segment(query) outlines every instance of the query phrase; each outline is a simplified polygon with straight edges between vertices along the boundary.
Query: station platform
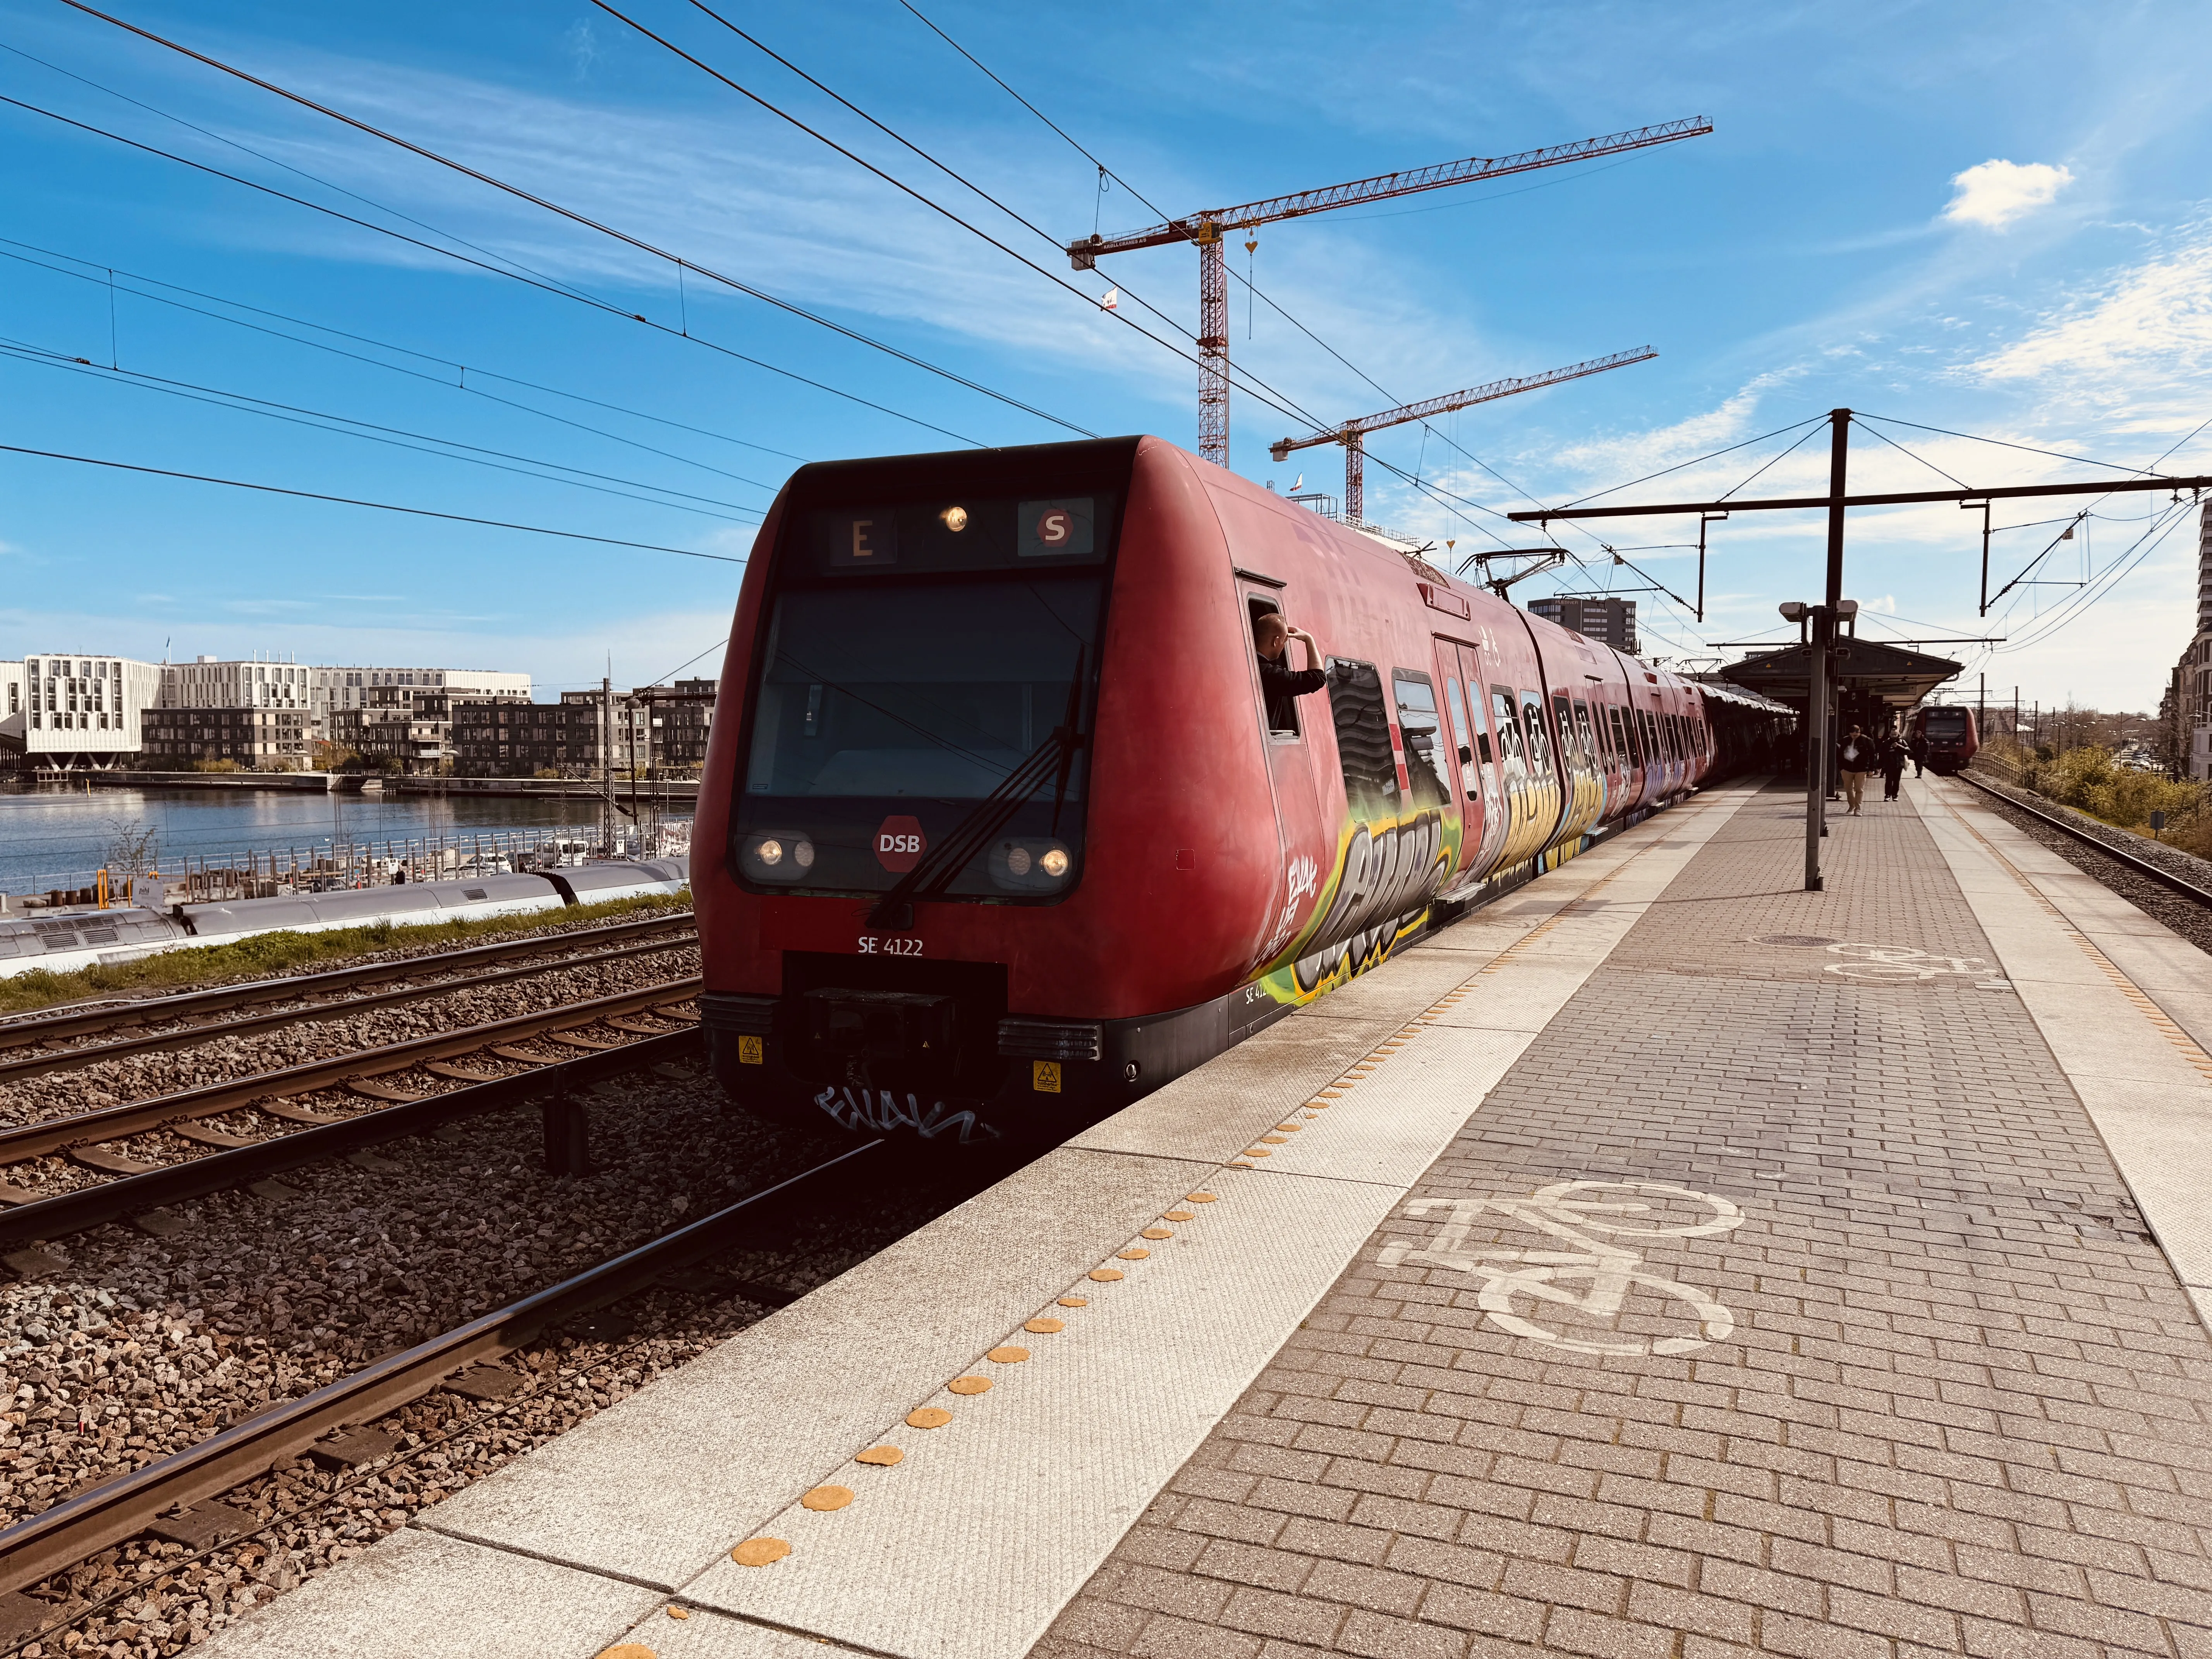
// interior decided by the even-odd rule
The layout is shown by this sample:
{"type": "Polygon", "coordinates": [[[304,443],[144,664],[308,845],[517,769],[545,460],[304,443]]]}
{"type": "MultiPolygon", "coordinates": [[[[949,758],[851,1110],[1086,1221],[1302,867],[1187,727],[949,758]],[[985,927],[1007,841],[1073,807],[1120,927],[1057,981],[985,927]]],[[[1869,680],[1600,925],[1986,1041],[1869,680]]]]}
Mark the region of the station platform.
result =
{"type": "Polygon", "coordinates": [[[1636,827],[1249,1041],[210,1641],[216,1659],[786,1659],[845,1652],[921,1659],[1280,1659],[1331,1652],[1420,1659],[1538,1652],[1701,1659],[1732,1655],[2212,1656],[2212,963],[1982,806],[1966,786],[1928,779],[1832,825],[1824,893],[1802,892],[1802,793],[1723,786],[1636,827]]]}

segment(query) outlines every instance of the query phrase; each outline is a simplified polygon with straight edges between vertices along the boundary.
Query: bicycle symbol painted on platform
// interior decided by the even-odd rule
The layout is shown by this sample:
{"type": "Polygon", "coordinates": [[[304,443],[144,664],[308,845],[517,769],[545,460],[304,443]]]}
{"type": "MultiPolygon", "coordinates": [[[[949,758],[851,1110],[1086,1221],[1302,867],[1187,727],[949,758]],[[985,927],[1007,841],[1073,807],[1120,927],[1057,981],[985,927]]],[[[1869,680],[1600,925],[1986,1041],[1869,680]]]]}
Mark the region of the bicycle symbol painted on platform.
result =
{"type": "Polygon", "coordinates": [[[1482,1279],[1477,1302],[1495,1324],[1516,1335],[1583,1353],[1610,1356],[1680,1355],[1726,1339],[1734,1333],[1733,1313],[1711,1295],[1644,1269],[1643,1255],[1617,1240],[1710,1237],[1730,1232],[1746,1219],[1739,1208],[1727,1199],[1656,1182],[1570,1181],[1547,1187],[1526,1197],[1415,1200],[1403,1212],[1416,1218],[1442,1208],[1450,1212],[1432,1245],[1421,1249],[1400,1241],[1385,1246],[1379,1257],[1385,1267],[1408,1264],[1453,1268],[1482,1279]],[[1638,1289],[1686,1308],[1698,1335],[1624,1336],[1611,1340],[1570,1334],[1534,1322],[1547,1305],[1607,1323],[1620,1317],[1638,1289]],[[1573,1250],[1534,1250],[1467,1243],[1476,1220],[1487,1212],[1577,1246],[1573,1250]],[[1654,1212],[1693,1212],[1676,1220],[1654,1212]],[[1577,1292],[1566,1286],[1585,1281],[1588,1289],[1577,1292]]]}
{"type": "Polygon", "coordinates": [[[1845,941],[1828,945],[1829,953],[1852,958],[1826,964],[1826,972],[1863,981],[1883,982],[1924,981],[1946,975],[1987,978],[1996,976],[1996,970],[1982,957],[1940,955],[1910,947],[1845,941]]]}

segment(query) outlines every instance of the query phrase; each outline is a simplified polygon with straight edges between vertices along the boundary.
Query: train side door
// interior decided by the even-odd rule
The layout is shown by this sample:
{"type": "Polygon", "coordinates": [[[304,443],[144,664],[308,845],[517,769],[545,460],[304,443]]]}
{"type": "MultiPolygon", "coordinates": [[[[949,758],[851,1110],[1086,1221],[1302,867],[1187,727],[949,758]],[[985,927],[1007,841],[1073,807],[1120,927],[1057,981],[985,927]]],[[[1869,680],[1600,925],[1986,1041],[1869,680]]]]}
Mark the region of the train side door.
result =
{"type": "Polygon", "coordinates": [[[1472,651],[1441,637],[1433,642],[1439,684],[1442,687],[1449,724],[1448,745],[1454,765],[1452,775],[1462,821],[1462,839],[1455,873],[1461,877],[1480,874],[1487,868],[1486,853],[1502,835],[1502,805],[1486,726],[1479,725],[1480,702],[1472,718],[1465,684],[1475,679],[1472,651]]]}
{"type": "MultiPolygon", "coordinates": [[[[1313,753],[1313,733],[1330,720],[1327,691],[1291,700],[1288,711],[1271,717],[1262,697],[1260,714],[1276,817],[1279,855],[1270,925],[1259,951],[1261,964],[1273,961],[1299,933],[1310,917],[1327,868],[1334,860],[1334,837],[1323,832],[1313,753]]],[[[1251,619],[1281,608],[1275,592],[1247,587],[1243,596],[1251,619]]],[[[1294,641],[1288,649],[1294,666],[1304,667],[1304,647],[1294,641]]]]}

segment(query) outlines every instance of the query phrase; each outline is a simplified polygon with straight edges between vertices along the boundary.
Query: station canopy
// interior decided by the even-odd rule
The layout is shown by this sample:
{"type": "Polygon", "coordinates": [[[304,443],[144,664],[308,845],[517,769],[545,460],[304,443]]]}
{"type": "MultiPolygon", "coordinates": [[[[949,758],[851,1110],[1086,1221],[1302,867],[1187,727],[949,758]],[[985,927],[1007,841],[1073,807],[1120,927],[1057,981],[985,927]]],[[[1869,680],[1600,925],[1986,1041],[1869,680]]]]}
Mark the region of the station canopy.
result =
{"type": "MultiPolygon", "coordinates": [[[[1960,663],[1893,645],[1847,635],[1837,640],[1832,679],[1839,691],[1899,709],[1912,708],[1936,688],[1961,672],[1960,663]]],[[[1782,649],[1754,655],[1721,668],[1719,674],[1737,686],[1802,708],[1809,697],[1810,646],[1796,643],[1782,649]]]]}

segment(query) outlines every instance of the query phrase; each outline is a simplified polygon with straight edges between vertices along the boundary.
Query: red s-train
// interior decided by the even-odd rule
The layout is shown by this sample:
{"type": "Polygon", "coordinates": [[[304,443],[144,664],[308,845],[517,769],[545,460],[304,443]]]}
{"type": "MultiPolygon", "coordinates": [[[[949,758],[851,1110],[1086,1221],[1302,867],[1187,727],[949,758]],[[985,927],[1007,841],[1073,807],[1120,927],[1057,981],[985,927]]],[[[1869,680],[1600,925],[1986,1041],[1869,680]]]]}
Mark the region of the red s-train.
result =
{"type": "Polygon", "coordinates": [[[1923,752],[1925,767],[1941,775],[1952,775],[1964,768],[1978,750],[1978,734],[1972,711],[1959,705],[1927,705],[1916,709],[1911,719],[1910,740],[1924,745],[1923,752]]]}
{"type": "Polygon", "coordinates": [[[761,529],[737,610],[699,804],[692,868],[714,1072],[736,1102],[761,1115],[956,1143],[1060,1139],[1385,959],[1406,939],[1692,788],[1716,764],[1707,690],[1546,623],[1153,437],[807,465],[791,477],[761,529]],[[1253,649],[1255,618],[1274,611],[1318,638],[1329,680],[1271,726],[1253,649]]]}

